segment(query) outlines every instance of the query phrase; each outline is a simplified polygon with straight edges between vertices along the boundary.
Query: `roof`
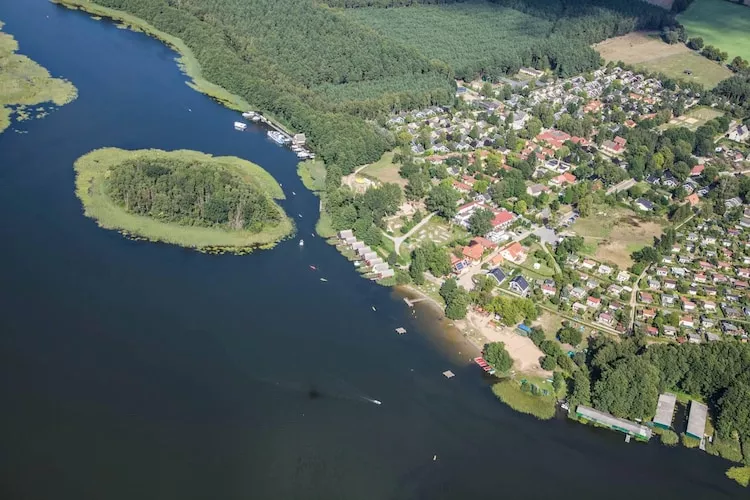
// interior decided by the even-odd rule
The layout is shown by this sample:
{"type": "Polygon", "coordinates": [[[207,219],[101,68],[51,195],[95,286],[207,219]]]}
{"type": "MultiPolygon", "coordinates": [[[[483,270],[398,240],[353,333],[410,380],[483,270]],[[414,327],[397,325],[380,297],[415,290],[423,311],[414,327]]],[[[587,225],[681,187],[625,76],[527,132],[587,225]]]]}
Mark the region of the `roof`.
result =
{"type": "Polygon", "coordinates": [[[467,246],[463,247],[462,252],[463,255],[474,260],[480,260],[484,251],[484,247],[479,244],[474,244],[467,246]]]}
{"type": "Polygon", "coordinates": [[[577,414],[585,418],[623,432],[639,437],[647,439],[651,437],[652,431],[648,428],[642,425],[624,419],[618,418],[610,414],[588,407],[580,405],[575,409],[577,414]]]}
{"type": "Polygon", "coordinates": [[[519,255],[524,252],[523,246],[518,242],[514,242],[504,248],[503,251],[507,251],[514,259],[519,255]]]}
{"type": "Polygon", "coordinates": [[[511,282],[511,283],[515,283],[517,285],[523,290],[529,289],[529,285],[525,278],[521,275],[517,275],[511,282]]]}
{"type": "Polygon", "coordinates": [[[664,428],[670,428],[672,421],[676,403],[676,395],[669,393],[659,395],[656,414],[653,420],[654,424],[664,428]]]}
{"type": "Polygon", "coordinates": [[[692,194],[686,197],[686,199],[692,207],[699,203],[699,196],[695,193],[692,194]]]}
{"type": "Polygon", "coordinates": [[[490,271],[489,272],[488,274],[494,277],[499,282],[497,283],[501,283],[506,279],[506,275],[502,269],[498,268],[495,268],[490,271]]]}
{"type": "Polygon", "coordinates": [[[694,400],[691,400],[690,408],[689,412],[687,430],[687,434],[697,439],[702,439],[705,433],[705,428],[707,417],[707,406],[694,400]]]}
{"type": "Polygon", "coordinates": [[[703,171],[705,167],[705,165],[703,164],[699,164],[694,166],[691,170],[690,174],[691,176],[695,176],[700,175],[703,171]]]}
{"type": "Polygon", "coordinates": [[[648,209],[652,209],[654,205],[653,204],[652,202],[644,198],[639,198],[634,202],[648,209]]]}
{"type": "Polygon", "coordinates": [[[479,236],[480,237],[475,237],[471,240],[470,245],[475,244],[476,244],[480,245],[486,249],[489,249],[494,248],[498,245],[483,237],[479,236]]]}
{"type": "Polygon", "coordinates": [[[506,210],[501,210],[496,212],[494,217],[492,221],[492,226],[495,227],[499,225],[506,224],[514,219],[514,215],[510,212],[506,210]]]}

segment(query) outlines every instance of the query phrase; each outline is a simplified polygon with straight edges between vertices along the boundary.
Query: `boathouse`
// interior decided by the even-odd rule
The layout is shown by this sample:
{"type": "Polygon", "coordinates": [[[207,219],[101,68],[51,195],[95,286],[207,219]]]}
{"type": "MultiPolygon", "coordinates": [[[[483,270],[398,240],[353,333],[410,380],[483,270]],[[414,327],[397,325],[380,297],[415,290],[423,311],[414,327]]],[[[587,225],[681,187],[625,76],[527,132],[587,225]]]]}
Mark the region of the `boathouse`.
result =
{"type": "Polygon", "coordinates": [[[619,431],[643,441],[648,441],[652,435],[652,431],[647,427],[625,419],[618,418],[608,413],[604,412],[588,407],[580,405],[576,408],[576,413],[580,420],[590,421],[602,426],[619,431]]]}
{"type": "Polygon", "coordinates": [[[707,406],[694,400],[691,400],[686,433],[687,435],[696,439],[702,440],[705,434],[705,429],[707,417],[707,406]]]}
{"type": "Polygon", "coordinates": [[[354,236],[352,230],[343,230],[339,232],[339,236],[341,240],[346,240],[354,236]]]}
{"type": "Polygon", "coordinates": [[[669,393],[664,393],[659,396],[656,413],[653,422],[654,426],[664,429],[669,429],[671,428],[676,402],[676,395],[669,393]]]}

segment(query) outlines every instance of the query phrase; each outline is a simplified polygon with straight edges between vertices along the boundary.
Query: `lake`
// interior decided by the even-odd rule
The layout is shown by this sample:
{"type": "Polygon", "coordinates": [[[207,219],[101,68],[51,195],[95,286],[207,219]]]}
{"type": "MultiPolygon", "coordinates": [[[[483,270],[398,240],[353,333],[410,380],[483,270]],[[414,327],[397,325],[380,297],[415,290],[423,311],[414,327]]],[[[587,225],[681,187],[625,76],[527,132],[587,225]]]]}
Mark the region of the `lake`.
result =
{"type": "Polygon", "coordinates": [[[622,435],[561,420],[542,422],[511,411],[495,399],[479,371],[443,332],[430,309],[418,307],[416,319],[393,291],[361,279],[352,265],[318,237],[312,237],[319,202],[296,178],[296,156],[268,140],[263,129],[232,130],[237,115],[189,88],[174,61],[175,54],[158,41],[40,0],[0,1],[0,20],[20,44],[21,52],[78,86],[80,98],[43,119],[17,123],[0,136],[0,402],[0,494],[3,499],[126,499],[461,499],[480,494],[495,498],[746,498],[747,492],[723,476],[729,463],[696,451],[622,442],[622,435]],[[296,221],[304,248],[293,239],[248,256],[213,256],[166,245],[130,241],[84,217],[74,190],[73,161],[88,151],[105,146],[128,148],[193,149],[217,155],[235,155],[260,164],[281,182],[289,198],[281,204],[296,221]],[[457,376],[449,381],[440,374],[450,368],[457,376]],[[404,336],[394,334],[399,325],[409,330],[404,336]]]}

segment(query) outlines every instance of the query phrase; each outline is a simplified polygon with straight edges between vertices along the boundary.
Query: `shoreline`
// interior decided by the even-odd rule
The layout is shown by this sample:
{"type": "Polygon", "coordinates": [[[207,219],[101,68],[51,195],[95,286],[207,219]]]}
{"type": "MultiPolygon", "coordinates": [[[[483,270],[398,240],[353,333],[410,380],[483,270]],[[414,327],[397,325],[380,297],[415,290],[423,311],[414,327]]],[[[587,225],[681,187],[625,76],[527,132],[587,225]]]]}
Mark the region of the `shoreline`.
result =
{"type": "Polygon", "coordinates": [[[155,242],[167,243],[208,253],[225,253],[244,254],[254,250],[271,248],[281,241],[294,234],[295,226],[282,207],[273,200],[285,197],[281,188],[272,176],[260,167],[246,160],[234,157],[216,157],[202,152],[186,150],[168,151],[153,149],[131,151],[117,148],[101,148],[85,154],[75,161],[75,193],[83,207],[84,215],[92,219],[102,228],[116,230],[127,237],[155,242]],[[272,226],[265,224],[261,231],[239,230],[235,231],[214,227],[191,226],[162,221],[145,215],[132,214],[113,202],[105,192],[104,183],[110,169],[127,160],[144,156],[176,158],[202,162],[226,171],[265,194],[269,203],[275,207],[281,217],[278,223],[272,226]]]}

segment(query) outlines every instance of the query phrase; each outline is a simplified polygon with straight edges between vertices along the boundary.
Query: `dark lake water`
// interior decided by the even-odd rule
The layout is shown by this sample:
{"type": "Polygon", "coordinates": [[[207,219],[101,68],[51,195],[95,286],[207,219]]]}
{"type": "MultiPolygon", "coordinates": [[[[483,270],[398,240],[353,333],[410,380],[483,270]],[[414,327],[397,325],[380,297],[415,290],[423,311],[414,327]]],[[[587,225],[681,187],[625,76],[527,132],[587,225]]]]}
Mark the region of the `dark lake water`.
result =
{"type": "Polygon", "coordinates": [[[622,442],[621,435],[563,421],[543,422],[512,412],[494,399],[478,369],[461,361],[432,322],[412,318],[404,303],[389,290],[360,279],[351,265],[320,239],[311,237],[319,201],[299,183],[294,154],[272,144],[258,128],[241,134],[231,128],[237,115],[190,89],[173,61],[175,54],[159,42],[41,0],[0,0],[0,18],[28,56],[78,86],[80,98],[43,119],[20,123],[0,136],[0,496],[5,500],[213,499],[464,499],[473,495],[518,499],[557,498],[747,498],[747,492],[722,476],[729,463],[698,452],[622,442]],[[248,256],[209,256],[171,246],[129,241],[85,218],[74,192],[73,161],[83,153],[100,147],[188,149],[247,158],[270,170],[290,196],[282,205],[294,216],[307,245],[301,249],[294,240],[248,256]],[[410,333],[399,338],[392,330],[404,325],[410,333]],[[448,368],[458,375],[449,381],[440,374],[448,368]]]}

